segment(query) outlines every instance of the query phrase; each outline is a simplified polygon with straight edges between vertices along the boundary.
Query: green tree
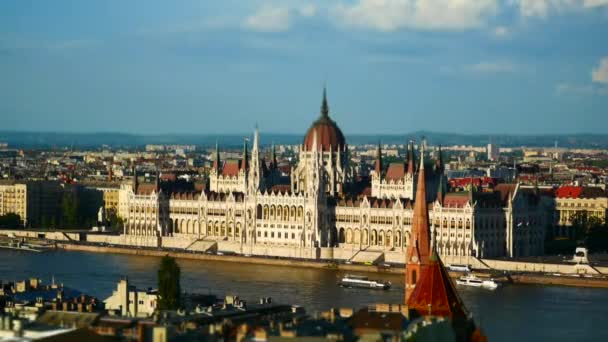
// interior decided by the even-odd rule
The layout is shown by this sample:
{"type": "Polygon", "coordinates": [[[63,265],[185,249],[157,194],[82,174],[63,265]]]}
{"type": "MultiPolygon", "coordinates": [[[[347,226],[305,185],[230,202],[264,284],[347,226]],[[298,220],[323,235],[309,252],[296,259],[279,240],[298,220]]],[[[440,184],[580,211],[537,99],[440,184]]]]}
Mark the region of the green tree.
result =
{"type": "Polygon", "coordinates": [[[12,213],[7,213],[7,214],[0,216],[0,227],[5,228],[18,228],[22,227],[22,223],[21,218],[18,214],[12,213]]]}
{"type": "Polygon", "coordinates": [[[61,225],[65,228],[77,228],[78,222],[78,200],[76,194],[73,192],[67,192],[63,194],[62,199],[61,208],[62,206],[62,218],[61,225]]]}
{"type": "Polygon", "coordinates": [[[180,278],[181,270],[175,259],[167,255],[162,258],[158,272],[158,296],[159,294],[158,307],[159,310],[175,310],[179,308],[180,304],[180,293],[181,295],[180,278]]]}

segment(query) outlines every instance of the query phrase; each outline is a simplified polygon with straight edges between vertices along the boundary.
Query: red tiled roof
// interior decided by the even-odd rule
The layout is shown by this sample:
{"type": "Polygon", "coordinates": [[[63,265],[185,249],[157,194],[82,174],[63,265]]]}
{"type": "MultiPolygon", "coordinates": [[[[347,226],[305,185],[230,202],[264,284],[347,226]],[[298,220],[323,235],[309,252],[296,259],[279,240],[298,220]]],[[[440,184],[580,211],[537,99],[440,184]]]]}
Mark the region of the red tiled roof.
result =
{"type": "Polygon", "coordinates": [[[385,179],[390,180],[396,181],[404,178],[406,170],[405,165],[402,163],[391,163],[388,168],[387,171],[385,179]]]}
{"type": "Polygon", "coordinates": [[[443,202],[443,207],[449,207],[460,208],[465,207],[469,200],[468,192],[464,193],[449,193],[445,195],[443,202]]]}
{"type": "Polygon", "coordinates": [[[316,120],[309,129],[304,140],[304,146],[305,150],[312,151],[315,133],[316,131],[317,138],[317,150],[329,151],[330,149],[336,151],[340,148],[344,148],[346,143],[342,132],[335,122],[328,117],[321,116],[317,121],[316,120]]]}
{"type": "Polygon", "coordinates": [[[430,315],[453,318],[458,317],[465,320],[466,316],[463,305],[452,282],[439,257],[434,253],[430,260],[429,264],[423,268],[414,290],[410,296],[407,302],[408,307],[417,311],[419,315],[424,316],[430,315]]]}
{"type": "Polygon", "coordinates": [[[138,184],[137,189],[137,191],[136,191],[138,195],[148,195],[157,190],[156,185],[155,183],[145,183],[141,184],[138,184]]]}
{"type": "MultiPolygon", "coordinates": [[[[487,177],[474,177],[472,178],[474,186],[480,186],[484,187],[492,185],[496,185],[497,181],[495,178],[487,177]]],[[[451,178],[449,181],[450,187],[454,188],[455,187],[465,187],[471,184],[471,177],[465,177],[463,178],[451,178]]]]}
{"type": "Polygon", "coordinates": [[[238,176],[239,170],[239,162],[237,161],[226,161],[222,169],[222,175],[225,176],[235,177],[238,176]]]}
{"type": "Polygon", "coordinates": [[[562,186],[556,190],[555,194],[557,198],[591,198],[606,197],[606,193],[602,189],[598,188],[577,186],[562,186]]]}
{"type": "Polygon", "coordinates": [[[562,186],[556,190],[556,197],[559,198],[579,198],[579,197],[582,193],[582,187],[578,186],[562,186]]]}

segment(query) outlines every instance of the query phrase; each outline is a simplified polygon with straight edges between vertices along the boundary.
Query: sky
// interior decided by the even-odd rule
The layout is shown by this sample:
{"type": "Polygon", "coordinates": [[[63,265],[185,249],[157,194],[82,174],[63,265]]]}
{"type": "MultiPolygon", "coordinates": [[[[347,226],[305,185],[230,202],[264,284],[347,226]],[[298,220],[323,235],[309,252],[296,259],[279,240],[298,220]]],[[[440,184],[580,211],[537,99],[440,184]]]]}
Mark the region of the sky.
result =
{"type": "Polygon", "coordinates": [[[534,134],[608,133],[608,0],[240,0],[191,0],[169,1],[147,0],[55,0],[51,1],[1,0],[0,5],[0,130],[79,132],[119,132],[141,134],[251,133],[256,123],[262,132],[303,134],[319,114],[323,85],[327,86],[330,114],[346,134],[403,134],[419,130],[475,134],[534,134]]]}

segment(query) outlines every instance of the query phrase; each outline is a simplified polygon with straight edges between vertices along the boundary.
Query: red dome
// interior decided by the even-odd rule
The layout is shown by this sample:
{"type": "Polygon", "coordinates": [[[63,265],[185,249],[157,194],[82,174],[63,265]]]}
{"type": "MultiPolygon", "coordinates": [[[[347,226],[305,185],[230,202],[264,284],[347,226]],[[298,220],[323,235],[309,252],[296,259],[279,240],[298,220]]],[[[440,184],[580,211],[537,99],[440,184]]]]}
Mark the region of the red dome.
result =
{"type": "Polygon", "coordinates": [[[323,101],[321,109],[321,116],[312,125],[308,130],[304,140],[304,149],[309,151],[313,149],[315,133],[316,131],[317,139],[317,149],[325,151],[344,149],[345,145],[345,139],[343,133],[334,121],[329,118],[329,109],[327,103],[326,94],[324,89],[323,97],[323,101]]]}

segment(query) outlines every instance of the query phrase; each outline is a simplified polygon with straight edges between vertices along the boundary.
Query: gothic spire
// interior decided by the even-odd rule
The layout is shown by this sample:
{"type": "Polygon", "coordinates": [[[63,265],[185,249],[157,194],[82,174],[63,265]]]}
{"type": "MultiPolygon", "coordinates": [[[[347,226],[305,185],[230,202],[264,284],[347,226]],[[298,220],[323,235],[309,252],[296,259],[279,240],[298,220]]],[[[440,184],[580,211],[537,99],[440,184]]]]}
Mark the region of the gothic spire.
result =
{"type": "Polygon", "coordinates": [[[443,174],[444,168],[442,153],[441,146],[440,144],[438,147],[438,157],[436,161],[436,170],[438,174],[443,174]]]}
{"type": "Polygon", "coordinates": [[[276,151],[276,147],[273,141],[272,146],[272,164],[274,169],[277,169],[278,165],[277,162],[276,151]]]}
{"type": "Polygon", "coordinates": [[[247,147],[248,149],[247,139],[244,140],[243,155],[241,163],[241,168],[244,172],[245,171],[247,170],[248,160],[248,154],[247,147]]]}
{"type": "Polygon", "coordinates": [[[321,108],[321,117],[328,118],[329,116],[329,108],[327,100],[326,90],[326,86],[324,86],[323,91],[323,98],[321,108]]]}
{"type": "Polygon", "coordinates": [[[415,168],[414,153],[414,142],[410,140],[408,144],[407,150],[408,168],[407,167],[408,174],[413,175],[414,173],[415,168]]]}
{"type": "Polygon", "coordinates": [[[213,164],[213,168],[218,171],[219,171],[220,165],[220,155],[219,148],[217,140],[216,141],[215,154],[215,158],[213,164]]]}
{"type": "Polygon", "coordinates": [[[377,176],[381,176],[382,168],[382,157],[381,144],[379,140],[377,148],[377,157],[375,163],[375,172],[377,176]]]}

